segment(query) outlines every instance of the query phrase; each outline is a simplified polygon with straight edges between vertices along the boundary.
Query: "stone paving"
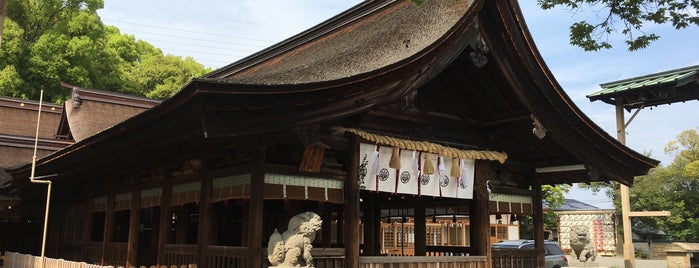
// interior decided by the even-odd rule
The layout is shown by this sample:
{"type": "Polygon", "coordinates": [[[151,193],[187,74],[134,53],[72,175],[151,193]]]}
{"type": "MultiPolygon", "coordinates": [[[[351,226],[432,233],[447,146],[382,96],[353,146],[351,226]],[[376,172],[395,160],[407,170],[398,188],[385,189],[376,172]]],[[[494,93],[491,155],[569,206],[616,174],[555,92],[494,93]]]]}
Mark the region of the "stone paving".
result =
{"type": "MultiPolygon", "coordinates": [[[[624,261],[623,256],[617,257],[613,257],[599,256],[594,262],[600,265],[596,267],[607,267],[612,268],[610,267],[624,268],[624,261]]],[[[662,259],[663,260],[652,260],[636,259],[636,268],[663,268],[667,267],[666,260],[662,259]]],[[[567,257],[572,267],[573,258],[568,255],[567,257]]]]}

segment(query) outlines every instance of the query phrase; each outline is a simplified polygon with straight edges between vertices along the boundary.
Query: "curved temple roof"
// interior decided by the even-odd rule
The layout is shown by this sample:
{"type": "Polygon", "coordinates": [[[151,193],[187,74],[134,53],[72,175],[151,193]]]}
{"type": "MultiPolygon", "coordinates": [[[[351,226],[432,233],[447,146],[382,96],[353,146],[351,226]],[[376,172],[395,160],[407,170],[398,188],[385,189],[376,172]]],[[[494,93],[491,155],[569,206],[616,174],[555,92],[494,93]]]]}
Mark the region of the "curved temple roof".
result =
{"type": "MultiPolygon", "coordinates": [[[[73,172],[84,161],[109,156],[115,161],[133,161],[123,149],[149,142],[162,142],[171,135],[172,140],[224,138],[250,134],[270,132],[347,117],[383,107],[417,91],[416,103],[422,111],[458,119],[455,124],[477,137],[473,146],[507,152],[513,163],[534,167],[582,165],[587,169],[577,173],[532,174],[543,177],[544,183],[565,183],[615,179],[625,184],[632,184],[633,176],[642,175],[659,162],[630,150],[600,129],[576,107],[557,83],[539,55],[527,30],[516,1],[429,1],[419,8],[410,1],[366,1],[365,2],[311,29],[247,58],[192,81],[176,95],[151,109],[38,161],[37,170],[42,174],[73,172]],[[532,137],[530,116],[537,118],[549,132],[542,141],[532,137]],[[595,170],[601,177],[588,177],[589,170],[595,170]]],[[[459,132],[458,139],[466,139],[467,133],[459,132]]]]}

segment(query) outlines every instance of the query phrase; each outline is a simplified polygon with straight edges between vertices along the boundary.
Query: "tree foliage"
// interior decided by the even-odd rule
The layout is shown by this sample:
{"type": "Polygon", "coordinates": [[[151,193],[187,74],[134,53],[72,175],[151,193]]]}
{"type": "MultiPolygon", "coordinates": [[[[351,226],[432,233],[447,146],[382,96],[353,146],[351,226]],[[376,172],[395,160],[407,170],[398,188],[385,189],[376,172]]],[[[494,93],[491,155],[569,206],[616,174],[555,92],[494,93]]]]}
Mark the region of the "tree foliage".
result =
{"type": "Polygon", "coordinates": [[[557,217],[555,213],[552,209],[556,209],[559,208],[565,204],[565,200],[564,193],[569,192],[571,186],[566,184],[559,185],[542,185],[542,199],[547,205],[550,209],[546,210],[544,213],[544,225],[545,229],[552,229],[557,228],[557,217]]]}
{"type": "Polygon", "coordinates": [[[646,217],[634,219],[634,226],[645,227],[666,231],[676,239],[689,240],[699,240],[699,190],[699,135],[696,129],[690,129],[679,134],[676,140],[669,143],[664,150],[669,153],[674,153],[675,157],[672,163],[666,167],[655,168],[647,176],[637,177],[630,193],[631,208],[638,211],[647,210],[667,210],[671,212],[671,217],[646,217]]]}
{"type": "Polygon", "coordinates": [[[104,25],[96,11],[103,7],[103,0],[32,0],[26,1],[8,0],[2,46],[0,50],[0,94],[7,96],[34,99],[38,99],[39,90],[44,89],[45,99],[59,103],[68,97],[70,91],[60,86],[60,81],[85,87],[158,98],[165,98],[171,96],[193,77],[199,76],[210,71],[192,59],[163,54],[160,50],[143,41],[135,39],[132,35],[122,34],[116,27],[104,25]]]}
{"type": "MultiPolygon", "coordinates": [[[[542,199],[543,201],[549,209],[545,210],[543,216],[544,229],[549,230],[557,228],[557,216],[553,209],[559,208],[564,205],[565,201],[564,193],[569,192],[571,186],[566,184],[559,185],[541,185],[542,199]]],[[[520,221],[520,230],[522,238],[530,239],[534,239],[533,217],[528,215],[523,215],[520,221]]]]}
{"type": "MultiPolygon", "coordinates": [[[[657,211],[666,210],[671,212],[671,217],[642,217],[632,218],[633,227],[639,229],[651,229],[665,231],[675,239],[686,240],[699,240],[699,207],[695,204],[699,204],[699,135],[695,128],[681,132],[675,141],[669,142],[665,149],[666,153],[675,155],[674,161],[666,167],[661,166],[650,170],[649,174],[635,178],[634,185],[630,189],[630,202],[632,211],[657,211]]],[[[608,184],[594,183],[585,187],[594,191],[604,191],[614,202],[617,211],[621,211],[620,205],[619,184],[615,183],[608,184]]]]}
{"type": "Polygon", "coordinates": [[[558,7],[568,8],[575,11],[587,8],[598,11],[600,21],[590,22],[584,20],[577,22],[570,26],[570,43],[587,51],[594,51],[613,47],[606,39],[612,34],[618,32],[625,36],[625,42],[629,50],[633,51],[647,47],[651,42],[658,40],[660,36],[645,31],[649,24],[670,24],[677,29],[685,28],[691,25],[699,26],[699,0],[656,0],[652,1],[644,0],[537,0],[540,7],[546,10],[558,7]]]}

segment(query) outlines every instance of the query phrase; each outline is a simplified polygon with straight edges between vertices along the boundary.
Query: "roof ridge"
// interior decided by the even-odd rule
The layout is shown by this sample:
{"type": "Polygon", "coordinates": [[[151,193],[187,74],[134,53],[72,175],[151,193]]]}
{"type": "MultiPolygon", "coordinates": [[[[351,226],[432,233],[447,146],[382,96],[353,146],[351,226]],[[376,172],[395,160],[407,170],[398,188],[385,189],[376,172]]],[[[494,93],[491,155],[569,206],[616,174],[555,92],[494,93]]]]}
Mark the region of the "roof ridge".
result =
{"type": "Polygon", "coordinates": [[[694,66],[689,66],[660,72],[633,77],[615,81],[599,84],[603,89],[606,87],[616,86],[616,85],[630,82],[642,79],[646,79],[654,77],[664,76],[670,74],[674,74],[684,72],[699,71],[699,65],[692,65],[694,66]]]}

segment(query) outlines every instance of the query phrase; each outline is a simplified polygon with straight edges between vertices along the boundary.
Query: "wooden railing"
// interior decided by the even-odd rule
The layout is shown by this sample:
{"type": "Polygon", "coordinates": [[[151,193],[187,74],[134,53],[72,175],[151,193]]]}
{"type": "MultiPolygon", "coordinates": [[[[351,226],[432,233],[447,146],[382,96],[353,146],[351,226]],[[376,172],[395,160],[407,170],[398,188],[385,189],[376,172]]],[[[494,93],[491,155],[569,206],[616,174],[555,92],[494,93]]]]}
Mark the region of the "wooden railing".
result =
{"type": "MultiPolygon", "coordinates": [[[[247,268],[248,255],[247,247],[238,247],[209,245],[205,247],[203,251],[204,259],[208,268],[247,268]]],[[[174,265],[178,267],[185,266],[196,263],[196,255],[197,245],[183,245],[167,244],[165,247],[165,262],[163,265],[170,267],[174,265]]],[[[345,267],[345,252],[344,248],[313,248],[311,252],[315,268],[338,268],[345,267]]],[[[262,253],[261,257],[264,268],[268,267],[267,254],[267,249],[262,247],[262,253]]]]}
{"type": "Polygon", "coordinates": [[[486,268],[488,265],[487,257],[483,256],[441,256],[437,257],[425,256],[406,257],[384,256],[372,256],[368,257],[359,257],[359,267],[362,268],[437,268],[486,268]]]}
{"type": "MultiPolygon", "coordinates": [[[[42,257],[34,256],[26,254],[22,254],[10,252],[5,252],[5,258],[3,263],[3,267],[20,268],[37,268],[42,267],[42,257]]],[[[70,261],[61,259],[44,258],[44,263],[43,267],[48,268],[114,268],[111,266],[103,266],[81,262],[70,261]]]]}
{"type": "Polygon", "coordinates": [[[492,268],[521,268],[536,267],[538,266],[537,257],[537,251],[533,249],[492,249],[492,268]]]}
{"type": "Polygon", "coordinates": [[[164,247],[164,263],[161,265],[165,265],[168,267],[175,266],[179,267],[184,265],[185,266],[192,264],[196,264],[197,245],[183,244],[166,244],[164,247]]]}
{"type": "Polygon", "coordinates": [[[413,256],[415,255],[414,250],[414,248],[410,248],[390,247],[386,247],[382,250],[381,254],[387,256],[413,256]]]}
{"type": "Polygon", "coordinates": [[[314,260],[313,262],[316,268],[332,268],[337,267],[339,268],[346,267],[345,252],[345,248],[313,248],[311,251],[314,260]]]}
{"type": "MultiPolygon", "coordinates": [[[[345,248],[314,248],[310,251],[313,258],[314,267],[319,268],[339,268],[346,267],[345,248]]],[[[267,257],[267,249],[263,247],[263,264],[263,268],[267,268],[269,264],[267,257]]]]}
{"type": "MultiPolygon", "coordinates": [[[[66,241],[61,244],[61,248],[60,257],[63,258],[73,260],[84,260],[84,253],[83,249],[85,248],[85,243],[81,241],[66,241]]],[[[91,262],[94,263],[100,263],[98,262],[91,262]]]]}
{"type": "Polygon", "coordinates": [[[247,247],[242,247],[220,246],[210,245],[205,247],[203,251],[205,260],[206,258],[207,267],[212,268],[243,268],[247,267],[247,247]]]}
{"type": "Polygon", "coordinates": [[[86,243],[86,252],[85,261],[89,262],[90,263],[100,263],[102,258],[102,250],[103,242],[101,241],[91,241],[86,243]]]}
{"type": "Polygon", "coordinates": [[[427,256],[470,256],[470,247],[458,246],[426,246],[427,256]]]}
{"type": "Polygon", "coordinates": [[[119,266],[123,266],[126,264],[127,248],[127,243],[121,242],[112,242],[107,244],[107,247],[105,251],[105,263],[108,265],[117,267],[119,266]]]}

